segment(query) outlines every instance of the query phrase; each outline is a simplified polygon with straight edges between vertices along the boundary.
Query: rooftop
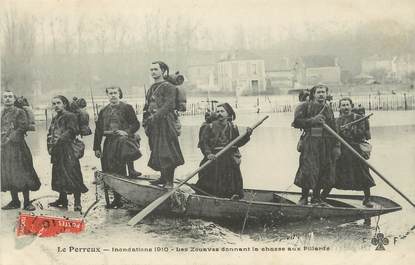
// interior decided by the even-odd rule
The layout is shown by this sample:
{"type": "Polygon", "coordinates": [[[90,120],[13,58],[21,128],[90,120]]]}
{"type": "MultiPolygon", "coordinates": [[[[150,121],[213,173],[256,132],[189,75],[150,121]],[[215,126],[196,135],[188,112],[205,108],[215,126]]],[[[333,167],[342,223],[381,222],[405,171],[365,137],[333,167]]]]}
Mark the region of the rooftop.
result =
{"type": "Polygon", "coordinates": [[[310,56],[307,56],[301,57],[301,59],[305,67],[308,68],[328,67],[332,67],[336,66],[336,59],[334,56],[320,55],[314,55],[310,56]]]}
{"type": "Polygon", "coordinates": [[[261,60],[264,58],[262,58],[258,55],[250,51],[244,50],[235,50],[223,54],[220,61],[231,61],[250,60],[261,60]]]}

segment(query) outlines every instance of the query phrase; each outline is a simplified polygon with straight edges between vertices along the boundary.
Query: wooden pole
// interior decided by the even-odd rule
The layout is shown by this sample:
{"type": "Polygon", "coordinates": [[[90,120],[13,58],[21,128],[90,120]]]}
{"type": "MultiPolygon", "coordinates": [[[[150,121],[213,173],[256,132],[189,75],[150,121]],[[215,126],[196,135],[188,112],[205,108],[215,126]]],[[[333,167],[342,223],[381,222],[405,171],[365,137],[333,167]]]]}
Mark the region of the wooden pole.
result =
{"type": "Polygon", "coordinates": [[[48,120],[47,107],[45,110],[45,127],[47,131],[48,128],[48,120]]]}
{"type": "MultiPolygon", "coordinates": [[[[181,182],[177,186],[173,188],[169,191],[158,198],[147,206],[131,219],[128,223],[128,225],[134,226],[165,201],[179,189],[183,185],[193,177],[200,171],[209,165],[213,160],[209,160],[201,166],[192,172],[181,182]]],[[[232,141],[228,144],[220,151],[215,155],[215,159],[219,158],[222,155],[244,137],[246,136],[247,132],[239,136],[232,141]]],[[[253,130],[263,123],[269,116],[265,116],[265,117],[252,126],[252,130],[253,130]]]]}
{"type": "Polygon", "coordinates": [[[372,109],[372,100],[371,102],[370,93],[369,96],[369,111],[373,110],[372,109]]]}
{"type": "Polygon", "coordinates": [[[404,109],[405,111],[408,110],[407,100],[406,93],[404,93],[404,109]]]}

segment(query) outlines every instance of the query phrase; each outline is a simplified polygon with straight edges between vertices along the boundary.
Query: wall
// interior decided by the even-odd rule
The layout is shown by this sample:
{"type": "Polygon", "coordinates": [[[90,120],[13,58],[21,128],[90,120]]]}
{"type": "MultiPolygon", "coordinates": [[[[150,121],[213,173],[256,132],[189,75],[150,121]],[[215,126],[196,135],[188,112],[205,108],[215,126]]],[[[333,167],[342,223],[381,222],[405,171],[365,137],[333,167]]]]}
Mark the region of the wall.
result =
{"type": "Polygon", "coordinates": [[[240,92],[252,89],[252,81],[258,80],[258,88],[261,92],[265,90],[265,68],[263,60],[235,60],[231,61],[224,61],[218,63],[218,86],[220,90],[227,91],[236,91],[240,92]]]}
{"type": "Polygon", "coordinates": [[[306,77],[306,84],[309,85],[314,85],[321,82],[321,83],[330,84],[339,84],[341,83],[340,74],[341,72],[340,67],[320,67],[318,68],[307,68],[305,73],[306,77]]]}

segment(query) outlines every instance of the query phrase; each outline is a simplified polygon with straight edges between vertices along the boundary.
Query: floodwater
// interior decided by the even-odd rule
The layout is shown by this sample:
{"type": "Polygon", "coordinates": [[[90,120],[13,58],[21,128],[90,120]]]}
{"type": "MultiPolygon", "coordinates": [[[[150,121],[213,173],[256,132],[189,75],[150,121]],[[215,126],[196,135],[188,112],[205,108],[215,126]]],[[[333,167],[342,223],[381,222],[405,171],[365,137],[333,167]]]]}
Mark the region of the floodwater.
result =
{"type": "MultiPolygon", "coordinates": [[[[389,249],[414,238],[415,220],[415,210],[402,198],[378,177],[374,175],[377,185],[372,190],[372,194],[389,198],[402,205],[404,210],[372,219],[370,227],[361,221],[338,226],[325,220],[311,221],[280,225],[278,227],[260,226],[248,224],[243,234],[240,227],[227,227],[211,222],[195,219],[152,215],[146,218],[143,223],[133,227],[127,226],[127,221],[136,213],[130,209],[110,210],[105,209],[102,191],[98,186],[99,203],[86,217],[86,231],[78,235],[62,234],[54,238],[38,238],[26,237],[14,239],[13,230],[18,211],[1,211],[1,222],[2,246],[6,243],[15,254],[21,249],[29,248],[38,251],[43,259],[60,264],[69,264],[68,256],[57,254],[56,246],[94,246],[103,248],[122,247],[156,247],[225,246],[253,245],[257,246],[278,247],[328,246],[333,250],[373,250],[371,240],[376,232],[381,232],[390,240],[389,249]]],[[[242,158],[241,166],[245,188],[297,191],[300,189],[292,184],[297,167],[299,154],[295,149],[300,132],[290,127],[292,113],[272,113],[267,121],[255,130],[249,143],[241,148],[242,158]]],[[[415,112],[375,112],[371,119],[373,152],[370,163],[413,201],[415,201],[415,142],[413,136],[415,132],[415,112]]],[[[29,133],[28,142],[33,154],[35,166],[42,183],[40,191],[31,193],[32,199],[47,195],[57,195],[51,189],[51,166],[46,148],[46,125],[40,123],[36,132],[29,133]]],[[[203,116],[187,116],[182,118],[183,131],[180,140],[186,164],[176,170],[176,177],[183,176],[197,168],[202,157],[201,152],[197,148],[198,132],[203,116]]],[[[94,157],[92,150],[93,135],[84,138],[87,149],[84,157],[81,162],[85,183],[90,191],[81,197],[84,210],[95,201],[95,191],[93,169],[100,168],[99,160],[94,157]]],[[[143,158],[135,162],[136,169],[146,174],[155,174],[146,165],[149,155],[147,140],[141,128],[143,158]]],[[[241,131],[266,114],[240,114],[236,121],[241,131]]],[[[43,214],[57,214],[56,210],[47,207],[47,203],[56,198],[42,198],[35,202],[37,207],[43,206],[43,214]]],[[[1,193],[2,205],[9,201],[9,193],[1,193]]],[[[335,193],[352,194],[361,194],[353,191],[334,191],[335,193]]],[[[102,260],[106,260],[105,256],[97,256],[97,265],[102,260]]],[[[126,262],[126,256],[118,256],[120,262],[126,262]]],[[[73,205],[70,204],[69,212],[73,212],[73,205]]],[[[198,180],[196,175],[190,182],[198,180]]]]}

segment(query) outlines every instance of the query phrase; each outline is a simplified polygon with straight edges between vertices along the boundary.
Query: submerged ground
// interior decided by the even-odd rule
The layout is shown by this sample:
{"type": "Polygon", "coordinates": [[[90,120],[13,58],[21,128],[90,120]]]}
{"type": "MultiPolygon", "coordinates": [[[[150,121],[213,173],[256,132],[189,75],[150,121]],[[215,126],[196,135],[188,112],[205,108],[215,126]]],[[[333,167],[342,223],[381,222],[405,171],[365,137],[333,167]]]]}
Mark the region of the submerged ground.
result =
{"type": "MultiPolygon", "coordinates": [[[[128,208],[117,210],[105,210],[102,191],[98,188],[100,203],[86,216],[86,231],[80,234],[62,234],[53,238],[38,238],[30,236],[15,238],[13,230],[18,211],[1,211],[1,252],[3,264],[70,264],[77,262],[88,264],[103,264],[115,261],[120,264],[173,263],[178,256],[186,259],[176,264],[207,264],[224,262],[224,257],[239,259],[245,257],[247,264],[255,263],[255,255],[261,254],[264,261],[289,260],[293,252],[301,252],[300,257],[312,257],[318,253],[325,256],[335,252],[337,257],[361,259],[368,256],[364,253],[373,253],[375,246],[370,242],[376,233],[382,232],[389,240],[386,250],[403,259],[410,253],[405,251],[414,245],[415,210],[379,178],[374,175],[377,185],[372,191],[373,194],[390,198],[403,206],[402,211],[372,219],[372,226],[365,226],[362,221],[338,226],[325,220],[311,222],[307,221],[276,226],[260,226],[249,223],[244,232],[237,226],[222,226],[216,223],[197,219],[190,219],[152,215],[141,224],[134,227],[126,226],[127,221],[136,213],[128,208]],[[75,252],[74,248],[93,247],[109,250],[103,253],[87,253],[75,252]],[[73,247],[71,253],[58,253],[58,247],[67,248],[73,247]],[[354,253],[348,256],[344,253],[354,253]],[[313,250],[320,247],[320,251],[313,250]]],[[[250,143],[241,149],[242,155],[242,169],[245,188],[298,191],[297,187],[292,184],[298,164],[298,155],[296,148],[299,132],[290,127],[292,113],[274,114],[259,128],[254,133],[250,143]]],[[[415,143],[413,137],[415,130],[415,112],[375,112],[371,119],[373,152],[370,162],[407,196],[415,201],[415,143]]],[[[51,166],[46,149],[46,124],[39,124],[37,131],[29,134],[28,139],[34,158],[35,166],[42,183],[41,189],[31,194],[33,199],[48,195],[57,196],[50,188],[51,176],[51,166]]],[[[203,118],[199,116],[182,118],[183,133],[180,139],[186,164],[177,170],[176,176],[181,176],[195,169],[203,156],[197,148],[198,130],[203,118]]],[[[98,159],[93,156],[92,147],[92,135],[84,139],[87,146],[85,157],[81,161],[85,184],[91,189],[82,198],[84,210],[95,201],[95,191],[93,170],[100,167],[98,159]]],[[[154,174],[146,165],[149,155],[146,138],[141,128],[143,157],[135,163],[136,169],[148,174],[154,174]]],[[[54,215],[66,214],[72,216],[74,206],[70,205],[69,213],[63,213],[47,207],[47,203],[56,198],[48,197],[36,201],[38,212],[54,215]]],[[[262,114],[243,114],[236,117],[241,130],[263,116],[262,114]]],[[[9,194],[1,193],[2,204],[9,202],[9,194]]],[[[359,194],[359,192],[343,192],[336,193],[359,194]]],[[[196,177],[189,182],[196,182],[196,177]]],[[[368,263],[372,260],[367,258],[368,263]]]]}

